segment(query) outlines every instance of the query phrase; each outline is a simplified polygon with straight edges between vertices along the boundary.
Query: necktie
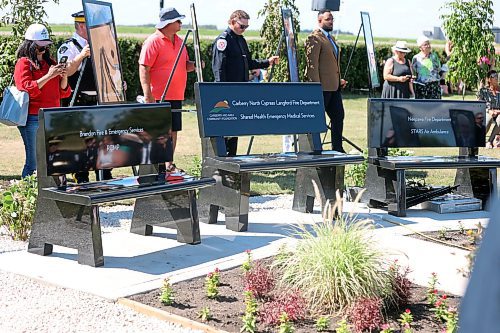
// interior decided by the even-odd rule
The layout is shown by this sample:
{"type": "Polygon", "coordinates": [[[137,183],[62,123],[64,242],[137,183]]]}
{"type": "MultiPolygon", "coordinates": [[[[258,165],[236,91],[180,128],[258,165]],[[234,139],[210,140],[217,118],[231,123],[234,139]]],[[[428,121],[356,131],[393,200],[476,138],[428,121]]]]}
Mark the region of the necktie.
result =
{"type": "Polygon", "coordinates": [[[334,53],[337,58],[338,56],[338,48],[330,34],[328,34],[328,38],[332,45],[334,49],[334,53]]]}

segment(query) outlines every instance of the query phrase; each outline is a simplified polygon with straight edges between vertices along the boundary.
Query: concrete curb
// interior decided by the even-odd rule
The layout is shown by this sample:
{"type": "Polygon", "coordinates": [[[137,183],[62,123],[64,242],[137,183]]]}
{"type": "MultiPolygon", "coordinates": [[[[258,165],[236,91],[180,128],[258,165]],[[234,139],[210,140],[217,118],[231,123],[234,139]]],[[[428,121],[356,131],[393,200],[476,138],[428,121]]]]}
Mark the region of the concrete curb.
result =
{"type": "Polygon", "coordinates": [[[200,323],[196,321],[158,309],[126,298],[118,298],[116,302],[122,305],[130,308],[138,312],[148,316],[172,323],[177,324],[189,329],[198,330],[208,333],[229,333],[229,332],[212,327],[206,324],[200,323]]]}

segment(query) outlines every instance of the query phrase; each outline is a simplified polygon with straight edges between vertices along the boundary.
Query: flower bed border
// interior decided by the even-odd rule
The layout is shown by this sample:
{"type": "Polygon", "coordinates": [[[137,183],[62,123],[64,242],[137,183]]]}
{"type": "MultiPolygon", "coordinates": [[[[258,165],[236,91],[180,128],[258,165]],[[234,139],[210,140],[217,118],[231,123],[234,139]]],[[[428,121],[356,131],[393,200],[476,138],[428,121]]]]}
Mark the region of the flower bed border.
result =
{"type": "Polygon", "coordinates": [[[155,318],[175,324],[181,325],[182,327],[195,330],[199,330],[203,331],[207,333],[230,333],[230,332],[218,329],[203,323],[198,322],[154,307],[135,301],[125,298],[118,298],[116,302],[117,303],[132,309],[137,312],[145,315],[151,317],[155,318]]]}

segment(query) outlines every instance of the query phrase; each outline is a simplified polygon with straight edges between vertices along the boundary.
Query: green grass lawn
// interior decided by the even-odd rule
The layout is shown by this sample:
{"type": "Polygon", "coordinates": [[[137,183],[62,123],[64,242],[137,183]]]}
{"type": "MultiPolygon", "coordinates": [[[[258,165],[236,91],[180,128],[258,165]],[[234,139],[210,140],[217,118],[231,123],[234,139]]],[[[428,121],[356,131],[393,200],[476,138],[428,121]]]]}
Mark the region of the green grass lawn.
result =
{"type": "MultiPolygon", "coordinates": [[[[0,179],[10,179],[19,178],[24,160],[24,147],[17,128],[0,125],[0,179]]],[[[366,149],[367,139],[366,140],[367,127],[366,114],[367,96],[363,95],[346,93],[343,97],[346,112],[344,136],[352,141],[361,148],[366,149]]],[[[186,170],[193,168],[195,156],[201,156],[201,148],[196,113],[192,112],[183,115],[183,130],[179,133],[178,144],[175,159],[178,166],[186,170]]],[[[252,176],[254,181],[251,189],[252,193],[266,194],[293,193],[293,171],[278,171],[271,173],[259,173],[252,176]]],[[[282,143],[282,136],[260,136],[255,138],[251,153],[273,153],[281,151],[282,143]]],[[[427,175],[426,184],[449,185],[453,183],[455,170],[425,170],[427,175]]],[[[456,148],[429,148],[425,149],[412,149],[415,155],[453,155],[458,153],[456,148]]],[[[244,137],[239,139],[239,154],[246,153],[250,137],[244,137]]],[[[114,176],[131,175],[131,168],[120,168],[113,171],[114,176]]],[[[484,155],[500,157],[500,149],[493,150],[481,149],[480,153],[484,155]]],[[[184,109],[194,109],[193,101],[187,101],[184,109]]],[[[353,150],[346,142],[343,147],[348,151],[353,150]]],[[[471,94],[466,96],[466,100],[473,100],[475,96],[471,94]]],[[[446,98],[461,99],[460,95],[446,98]]]]}

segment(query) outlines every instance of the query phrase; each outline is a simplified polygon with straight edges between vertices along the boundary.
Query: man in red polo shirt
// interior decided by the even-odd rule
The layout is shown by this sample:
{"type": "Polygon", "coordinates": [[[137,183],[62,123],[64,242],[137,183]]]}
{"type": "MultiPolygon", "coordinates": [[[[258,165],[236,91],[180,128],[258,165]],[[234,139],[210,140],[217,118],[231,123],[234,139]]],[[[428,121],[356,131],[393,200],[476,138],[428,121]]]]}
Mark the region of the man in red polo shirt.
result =
{"type": "MultiPolygon", "coordinates": [[[[181,46],[183,41],[176,33],[181,30],[182,22],[180,21],[186,17],[178,13],[175,8],[163,8],[160,13],[160,21],[156,26],[157,30],[150,36],[146,40],[143,44],[139,60],[139,70],[141,85],[143,90],[145,102],[150,103],[160,101],[181,46]]],[[[172,80],[166,95],[165,101],[170,102],[173,110],[182,109],[182,103],[186,86],[187,78],[187,72],[192,72],[195,68],[195,63],[190,61],[185,47],[182,52],[178,63],[173,75],[172,80]]],[[[180,112],[172,112],[172,146],[174,153],[177,141],[177,132],[182,129],[182,116],[180,112]]],[[[171,162],[167,162],[167,171],[176,171],[175,165],[171,162]]]]}

